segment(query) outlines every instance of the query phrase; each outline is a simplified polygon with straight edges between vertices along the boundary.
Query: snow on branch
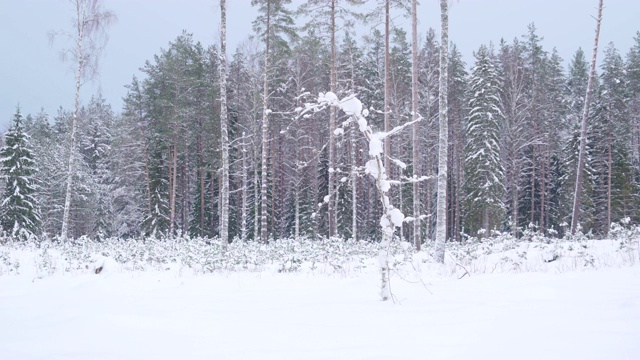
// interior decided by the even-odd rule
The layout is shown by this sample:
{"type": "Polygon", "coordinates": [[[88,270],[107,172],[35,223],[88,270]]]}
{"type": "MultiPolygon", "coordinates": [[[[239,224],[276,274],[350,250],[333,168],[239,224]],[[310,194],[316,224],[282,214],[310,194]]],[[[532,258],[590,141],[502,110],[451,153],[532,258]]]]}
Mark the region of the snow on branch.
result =
{"type": "MultiPolygon", "coordinates": [[[[383,164],[384,151],[383,140],[422,120],[422,116],[394,128],[388,132],[380,132],[374,133],[367,121],[368,111],[354,94],[340,100],[333,92],[319,93],[316,103],[305,103],[304,108],[298,108],[296,119],[306,118],[310,114],[324,109],[330,106],[337,107],[358,124],[359,129],[369,144],[369,152],[370,158],[365,165],[365,172],[373,177],[378,188],[383,209],[383,214],[380,220],[383,237],[380,244],[379,263],[381,274],[381,300],[387,300],[391,298],[390,281],[389,277],[390,269],[390,251],[391,243],[394,237],[395,229],[402,226],[404,221],[408,221],[400,209],[396,208],[391,204],[387,193],[390,189],[392,183],[401,183],[397,181],[388,179],[386,170],[383,164]]],[[[404,169],[406,165],[400,160],[390,158],[396,165],[404,169]]],[[[422,178],[413,178],[412,182],[422,181],[422,178]]],[[[342,126],[351,122],[345,121],[342,126]]]]}

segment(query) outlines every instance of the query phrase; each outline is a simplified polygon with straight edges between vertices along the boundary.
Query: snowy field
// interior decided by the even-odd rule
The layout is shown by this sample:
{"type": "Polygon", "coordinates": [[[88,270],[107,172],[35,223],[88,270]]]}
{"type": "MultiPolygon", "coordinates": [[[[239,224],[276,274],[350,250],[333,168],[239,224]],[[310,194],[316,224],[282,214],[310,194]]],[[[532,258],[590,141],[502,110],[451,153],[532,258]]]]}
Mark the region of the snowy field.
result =
{"type": "MultiPolygon", "coordinates": [[[[392,277],[393,302],[378,300],[379,276],[368,260],[345,270],[346,266],[304,265],[283,272],[279,263],[250,270],[187,271],[172,264],[159,272],[157,265],[134,271],[140,264],[119,264],[112,258],[93,259],[94,265],[105,265],[98,276],[92,267],[82,270],[56,252],[1,246],[0,307],[0,359],[14,360],[35,359],[155,359],[511,359],[640,359],[640,270],[637,247],[621,250],[617,241],[597,241],[554,244],[530,243],[499,244],[452,250],[445,266],[438,267],[417,256],[409,260],[401,253],[392,277]],[[554,261],[543,260],[553,255],[554,261]]],[[[65,253],[87,257],[78,251],[65,253]]]]}
{"type": "Polygon", "coordinates": [[[337,359],[640,359],[640,266],[622,268],[557,274],[534,273],[483,275],[427,281],[425,286],[394,278],[392,288],[397,299],[395,303],[379,301],[376,292],[379,280],[373,275],[346,277],[300,274],[244,273],[215,274],[193,277],[181,277],[165,272],[88,274],[59,276],[33,280],[22,277],[0,277],[0,359],[32,359],[337,359]]]}

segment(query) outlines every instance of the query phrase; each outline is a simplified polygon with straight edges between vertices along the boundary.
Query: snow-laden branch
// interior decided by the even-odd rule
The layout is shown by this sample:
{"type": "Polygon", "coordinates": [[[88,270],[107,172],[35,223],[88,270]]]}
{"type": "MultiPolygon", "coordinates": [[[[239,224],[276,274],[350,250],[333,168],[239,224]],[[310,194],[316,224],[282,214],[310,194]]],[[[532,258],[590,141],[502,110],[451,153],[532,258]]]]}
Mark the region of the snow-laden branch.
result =
{"type": "MultiPolygon", "coordinates": [[[[392,205],[387,195],[392,183],[401,183],[396,180],[389,180],[383,162],[384,155],[383,139],[398,133],[407,127],[421,121],[422,117],[398,126],[387,132],[380,132],[374,133],[366,118],[369,112],[354,94],[341,99],[331,92],[326,93],[320,93],[315,103],[306,103],[304,108],[298,108],[297,119],[306,118],[310,114],[320,111],[330,106],[335,106],[341,110],[353,120],[343,122],[343,126],[353,121],[357,123],[359,129],[369,144],[369,152],[370,158],[365,165],[365,172],[373,177],[380,194],[380,199],[383,209],[383,214],[380,220],[380,224],[383,236],[380,244],[379,263],[381,274],[381,300],[388,300],[391,296],[389,277],[390,267],[390,254],[389,250],[396,229],[402,226],[406,219],[402,211],[392,205]]],[[[393,158],[395,164],[404,168],[406,164],[393,158]]],[[[412,181],[422,181],[422,178],[412,178],[412,181]]]]}

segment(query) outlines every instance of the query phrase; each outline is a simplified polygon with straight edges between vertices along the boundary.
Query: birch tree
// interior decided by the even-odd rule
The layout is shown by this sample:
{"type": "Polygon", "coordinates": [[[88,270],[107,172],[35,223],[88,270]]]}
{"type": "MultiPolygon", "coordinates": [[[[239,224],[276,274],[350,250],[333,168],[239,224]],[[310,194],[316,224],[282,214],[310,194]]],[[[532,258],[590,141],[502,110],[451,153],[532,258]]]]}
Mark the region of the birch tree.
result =
{"type": "Polygon", "coordinates": [[[574,234],[577,230],[579,222],[580,210],[580,199],[582,187],[583,171],[586,159],[587,127],[587,120],[589,113],[589,109],[591,98],[591,91],[595,80],[596,72],[596,66],[598,46],[603,8],[603,0],[599,0],[598,15],[596,21],[596,26],[594,44],[589,80],[587,86],[584,107],[582,117],[580,139],[580,146],[576,178],[573,206],[571,228],[571,233],[574,234]]]}
{"type": "Polygon", "coordinates": [[[447,93],[448,77],[448,0],[440,0],[441,16],[441,32],[440,55],[439,102],[439,127],[438,176],[437,185],[438,189],[437,202],[437,214],[436,233],[435,252],[434,257],[437,262],[444,263],[444,258],[447,222],[446,216],[447,204],[447,194],[448,132],[448,97],[447,93]]]}
{"type": "Polygon", "coordinates": [[[220,205],[221,219],[220,234],[223,250],[226,250],[228,243],[229,207],[229,149],[228,126],[227,101],[227,71],[226,48],[226,0],[220,0],[221,17],[220,26],[220,64],[219,62],[221,106],[220,115],[221,137],[222,167],[222,183],[220,193],[220,205]]]}
{"type": "Polygon", "coordinates": [[[74,46],[63,52],[63,59],[70,57],[74,63],[75,71],[75,88],[74,107],[71,122],[71,133],[69,147],[69,156],[67,164],[66,189],[61,235],[63,239],[67,237],[74,176],[76,169],[76,161],[73,149],[77,146],[78,116],[80,105],[80,91],[84,82],[93,78],[97,75],[99,58],[101,51],[106,44],[107,36],[106,29],[117,20],[114,13],[103,8],[101,0],[69,0],[75,8],[75,16],[73,20],[73,32],[64,34],[74,42],[74,46]]]}
{"type": "MultiPolygon", "coordinates": [[[[412,118],[415,120],[420,116],[418,112],[419,100],[418,77],[418,44],[417,21],[417,0],[412,0],[411,11],[412,45],[412,82],[411,86],[412,90],[412,118]]],[[[418,182],[414,182],[412,185],[413,204],[412,202],[414,216],[413,229],[413,244],[419,252],[421,248],[420,216],[420,187],[418,182]]],[[[419,176],[420,163],[419,138],[420,127],[417,121],[412,127],[412,148],[413,178],[417,179],[419,176]]]]}

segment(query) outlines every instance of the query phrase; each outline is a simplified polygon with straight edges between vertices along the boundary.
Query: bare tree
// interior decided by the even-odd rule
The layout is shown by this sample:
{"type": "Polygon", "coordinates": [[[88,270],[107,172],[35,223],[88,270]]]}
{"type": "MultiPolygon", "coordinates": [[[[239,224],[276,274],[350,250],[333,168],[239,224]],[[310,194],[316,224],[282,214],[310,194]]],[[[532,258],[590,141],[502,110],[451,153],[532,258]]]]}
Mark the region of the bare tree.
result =
{"type": "Polygon", "coordinates": [[[436,231],[435,250],[434,257],[437,262],[444,263],[444,259],[447,222],[446,216],[447,198],[448,144],[448,56],[448,0],[440,0],[441,14],[441,32],[440,55],[439,94],[439,158],[437,188],[437,216],[436,231]]]}
{"type": "MultiPolygon", "coordinates": [[[[329,163],[328,186],[328,206],[329,228],[329,237],[335,236],[336,230],[337,220],[335,206],[336,202],[331,198],[337,195],[335,187],[335,178],[334,174],[336,170],[336,141],[334,132],[336,127],[336,107],[330,107],[329,144],[329,163]]],[[[331,18],[330,33],[331,38],[330,45],[330,91],[336,94],[337,83],[336,48],[336,0],[331,0],[331,18]]]]}
{"type": "MultiPolygon", "coordinates": [[[[390,119],[390,108],[389,104],[390,98],[390,42],[390,24],[391,20],[390,15],[390,4],[391,0],[385,0],[385,42],[384,65],[384,110],[383,108],[384,116],[384,131],[387,132],[391,130],[390,119]]],[[[390,164],[391,146],[389,137],[384,139],[384,152],[385,156],[383,161],[385,169],[390,169],[390,164]]]]}
{"type": "MultiPolygon", "coordinates": [[[[73,20],[73,30],[69,33],[60,33],[74,42],[74,46],[63,51],[63,61],[71,57],[75,71],[75,89],[74,108],[71,121],[71,134],[69,147],[68,168],[66,176],[66,191],[62,225],[61,234],[62,239],[67,238],[68,233],[73,179],[76,169],[74,150],[77,142],[78,122],[78,115],[80,104],[80,91],[83,84],[88,80],[93,80],[97,76],[100,54],[108,40],[106,29],[118,19],[113,12],[103,9],[101,0],[69,0],[75,8],[75,16],[73,20]]],[[[50,36],[51,40],[56,35],[52,33],[50,36]]]]}
{"type": "MultiPolygon", "coordinates": [[[[417,0],[412,0],[411,16],[412,26],[412,116],[414,120],[418,119],[420,115],[418,114],[419,100],[418,77],[418,45],[417,22],[417,0]]],[[[414,216],[413,229],[413,239],[414,245],[418,251],[421,249],[420,224],[420,198],[419,183],[415,181],[412,185],[413,197],[413,212],[414,216]]],[[[419,146],[419,133],[420,129],[418,121],[412,125],[412,142],[413,176],[416,180],[419,176],[419,161],[420,157],[419,146]]]]}
{"type": "Polygon", "coordinates": [[[220,80],[221,108],[220,115],[221,137],[222,167],[222,181],[220,193],[220,207],[221,217],[220,236],[223,250],[226,250],[228,243],[229,204],[229,150],[228,127],[227,100],[227,71],[226,48],[226,0],[220,0],[221,17],[220,28],[220,62],[219,66],[220,80]]]}
{"type": "Polygon", "coordinates": [[[591,99],[591,91],[595,80],[597,53],[603,8],[603,0],[599,0],[598,14],[597,18],[593,52],[589,80],[587,86],[582,118],[581,127],[580,144],[575,189],[572,216],[571,229],[571,233],[575,234],[579,223],[580,209],[580,201],[584,168],[586,159],[587,125],[587,120],[589,112],[589,108],[591,99]]]}
{"type": "Polygon", "coordinates": [[[267,169],[269,146],[269,113],[270,113],[268,100],[269,98],[269,74],[271,21],[272,2],[268,0],[261,1],[253,0],[252,3],[254,5],[263,3],[265,8],[264,21],[264,41],[265,45],[263,65],[263,77],[263,94],[262,127],[261,176],[261,185],[260,196],[261,200],[260,215],[260,238],[262,242],[267,243],[268,241],[267,214],[268,210],[267,197],[267,169]]]}

